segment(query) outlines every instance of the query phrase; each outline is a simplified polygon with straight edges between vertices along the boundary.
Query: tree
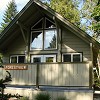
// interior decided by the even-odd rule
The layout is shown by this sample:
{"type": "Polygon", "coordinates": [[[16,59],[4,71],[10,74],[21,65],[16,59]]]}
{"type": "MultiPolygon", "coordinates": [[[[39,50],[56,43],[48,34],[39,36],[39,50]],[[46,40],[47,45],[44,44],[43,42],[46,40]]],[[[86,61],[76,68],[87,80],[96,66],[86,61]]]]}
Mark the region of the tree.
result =
{"type": "Polygon", "coordinates": [[[84,2],[82,3],[83,5],[81,9],[82,15],[83,20],[84,18],[84,23],[83,24],[84,30],[88,31],[92,34],[95,39],[97,39],[100,33],[100,0],[81,0],[84,2]]]}
{"type": "Polygon", "coordinates": [[[80,6],[81,14],[81,21],[82,19],[81,24],[81,28],[89,33],[89,32],[92,33],[93,33],[93,31],[91,27],[91,26],[93,19],[91,16],[95,6],[96,6],[97,2],[97,0],[83,0],[80,2],[81,8],[80,6]]]}
{"type": "Polygon", "coordinates": [[[94,32],[94,35],[93,36],[97,39],[99,39],[98,41],[100,41],[100,38],[99,40],[100,34],[100,3],[98,4],[97,5],[94,9],[92,15],[92,16],[94,20],[92,23],[92,28],[94,32]]]}
{"type": "Polygon", "coordinates": [[[7,26],[14,18],[18,12],[17,13],[17,8],[16,4],[14,0],[10,1],[12,2],[9,2],[7,7],[3,16],[3,22],[1,23],[0,32],[2,32],[7,26]]]}
{"type": "Polygon", "coordinates": [[[73,0],[51,0],[50,5],[50,7],[60,14],[65,18],[71,22],[77,25],[80,25],[80,13],[77,7],[78,7],[78,2],[77,2],[73,0]]]}

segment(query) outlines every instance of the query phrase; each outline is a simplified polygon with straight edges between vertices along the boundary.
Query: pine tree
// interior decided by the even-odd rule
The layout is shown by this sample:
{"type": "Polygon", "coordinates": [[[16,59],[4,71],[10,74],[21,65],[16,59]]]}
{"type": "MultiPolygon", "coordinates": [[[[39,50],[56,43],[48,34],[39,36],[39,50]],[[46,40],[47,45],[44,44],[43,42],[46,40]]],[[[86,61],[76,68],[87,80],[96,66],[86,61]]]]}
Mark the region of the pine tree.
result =
{"type": "Polygon", "coordinates": [[[93,36],[100,42],[100,1],[96,6],[93,11],[92,16],[94,20],[92,23],[92,28],[94,32],[93,36]]]}
{"type": "Polygon", "coordinates": [[[5,11],[5,12],[3,16],[3,22],[1,23],[0,32],[2,32],[14,18],[18,12],[17,13],[17,8],[16,4],[14,0],[13,0],[9,2],[5,11]]]}

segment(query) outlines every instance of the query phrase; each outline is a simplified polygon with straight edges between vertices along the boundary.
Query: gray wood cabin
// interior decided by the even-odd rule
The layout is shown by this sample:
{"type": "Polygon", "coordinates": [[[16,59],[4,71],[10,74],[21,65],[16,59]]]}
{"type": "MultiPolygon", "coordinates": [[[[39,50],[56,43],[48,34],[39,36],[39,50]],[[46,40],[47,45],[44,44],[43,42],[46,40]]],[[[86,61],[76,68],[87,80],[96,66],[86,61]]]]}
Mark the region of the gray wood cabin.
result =
{"type": "Polygon", "coordinates": [[[12,81],[8,83],[5,93],[18,93],[21,95],[25,96],[29,96],[30,100],[34,100],[34,96],[39,92],[46,92],[50,94],[53,100],[57,97],[61,96],[65,97],[69,100],[93,100],[93,72],[92,70],[94,66],[96,66],[97,62],[98,52],[100,48],[100,44],[96,41],[90,36],[76,26],[65,19],[60,15],[50,8],[37,0],[30,0],[26,5],[18,14],[1,34],[0,37],[0,51],[3,55],[3,61],[4,69],[0,67],[0,77],[2,78],[5,74],[5,70],[7,70],[11,73],[12,79],[12,81]]]}

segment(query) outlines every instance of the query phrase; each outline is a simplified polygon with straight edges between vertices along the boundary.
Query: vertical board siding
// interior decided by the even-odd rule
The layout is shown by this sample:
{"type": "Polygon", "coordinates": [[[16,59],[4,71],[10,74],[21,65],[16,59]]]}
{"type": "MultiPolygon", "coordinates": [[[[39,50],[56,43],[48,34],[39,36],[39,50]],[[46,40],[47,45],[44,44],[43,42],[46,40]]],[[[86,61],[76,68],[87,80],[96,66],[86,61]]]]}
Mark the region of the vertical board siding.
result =
{"type": "MultiPolygon", "coordinates": [[[[38,64],[39,65],[38,80],[38,85],[42,85],[59,86],[89,86],[89,63],[78,63],[80,64],[74,63],[59,63],[61,64],[57,63],[49,63],[45,64],[41,63],[43,64],[38,64]]],[[[10,84],[17,85],[36,85],[37,75],[36,77],[37,73],[37,64],[33,64],[29,64],[27,70],[7,70],[11,73],[12,79],[12,81],[8,83],[10,84]]],[[[2,77],[3,76],[7,74],[5,70],[3,71],[1,67],[0,72],[1,72],[0,75],[1,79],[2,77]]]]}
{"type": "Polygon", "coordinates": [[[91,59],[90,49],[90,45],[89,45],[83,40],[71,32],[71,31],[63,29],[62,32],[62,52],[67,53],[78,52],[82,52],[83,54],[83,61],[90,61],[91,59]]]}
{"type": "Polygon", "coordinates": [[[28,70],[9,70],[11,71],[7,70],[11,73],[12,78],[12,82],[11,80],[10,84],[17,85],[35,85],[36,83],[36,71],[37,73],[36,69],[37,65],[35,64],[31,64],[29,65],[28,66],[28,70]]]}
{"type": "Polygon", "coordinates": [[[62,86],[89,86],[89,64],[41,64],[39,68],[40,68],[40,72],[38,73],[40,73],[39,84],[42,85],[47,85],[62,86]]]}

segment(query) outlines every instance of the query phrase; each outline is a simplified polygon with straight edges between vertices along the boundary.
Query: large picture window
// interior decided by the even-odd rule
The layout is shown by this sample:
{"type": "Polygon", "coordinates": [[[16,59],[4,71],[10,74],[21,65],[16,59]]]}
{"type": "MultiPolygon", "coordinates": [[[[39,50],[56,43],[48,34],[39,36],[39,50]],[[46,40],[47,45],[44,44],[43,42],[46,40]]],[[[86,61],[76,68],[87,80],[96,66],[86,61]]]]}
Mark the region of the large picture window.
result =
{"type": "Polygon", "coordinates": [[[82,53],[64,53],[62,59],[63,57],[63,62],[82,62],[82,53]]]}
{"type": "Polygon", "coordinates": [[[40,49],[44,49],[42,50],[47,49],[56,49],[57,47],[57,33],[56,29],[55,24],[54,22],[46,18],[42,18],[42,19],[38,21],[35,25],[31,27],[31,43],[30,48],[31,50],[40,49]]]}

